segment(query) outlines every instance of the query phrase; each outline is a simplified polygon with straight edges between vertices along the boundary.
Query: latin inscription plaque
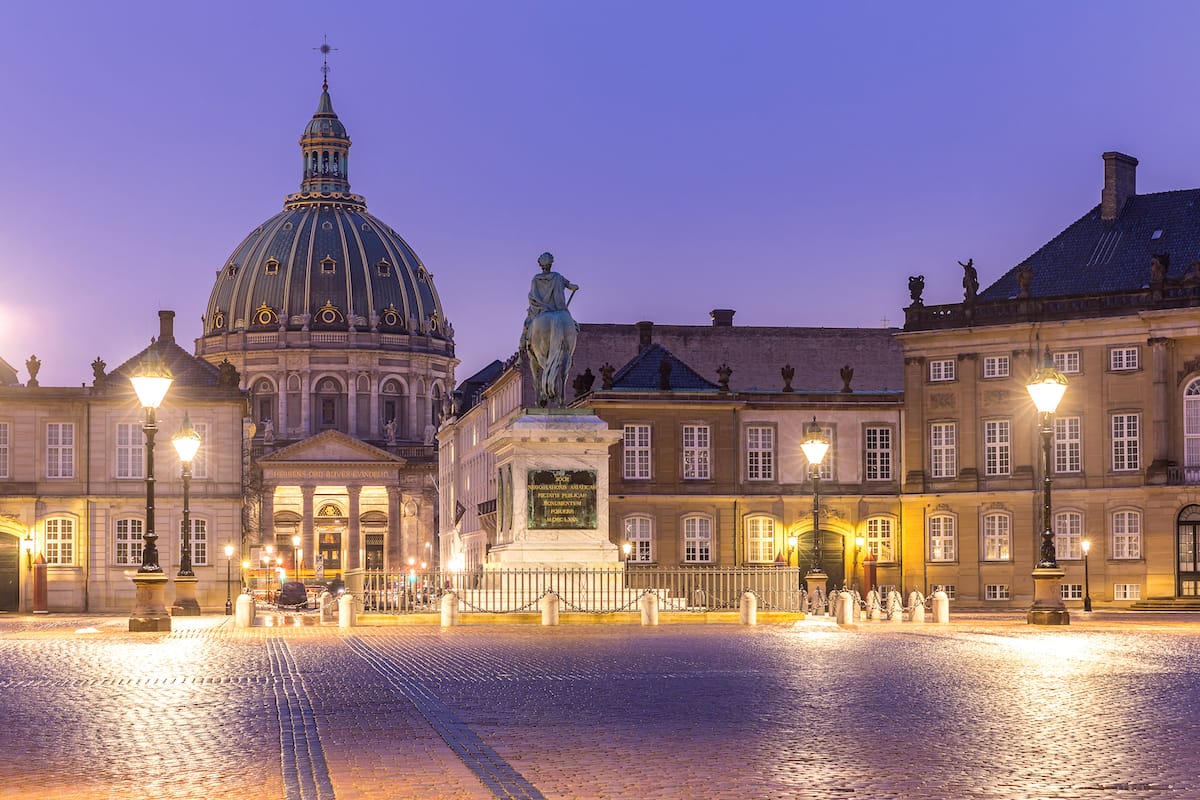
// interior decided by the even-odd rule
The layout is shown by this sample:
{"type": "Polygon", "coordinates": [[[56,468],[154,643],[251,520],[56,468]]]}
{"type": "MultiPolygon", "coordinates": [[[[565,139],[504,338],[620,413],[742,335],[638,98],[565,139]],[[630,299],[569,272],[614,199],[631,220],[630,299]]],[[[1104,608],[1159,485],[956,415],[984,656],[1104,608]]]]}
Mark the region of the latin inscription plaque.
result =
{"type": "Polygon", "coordinates": [[[527,474],[529,529],[597,529],[596,474],[595,470],[529,470],[527,474]]]}

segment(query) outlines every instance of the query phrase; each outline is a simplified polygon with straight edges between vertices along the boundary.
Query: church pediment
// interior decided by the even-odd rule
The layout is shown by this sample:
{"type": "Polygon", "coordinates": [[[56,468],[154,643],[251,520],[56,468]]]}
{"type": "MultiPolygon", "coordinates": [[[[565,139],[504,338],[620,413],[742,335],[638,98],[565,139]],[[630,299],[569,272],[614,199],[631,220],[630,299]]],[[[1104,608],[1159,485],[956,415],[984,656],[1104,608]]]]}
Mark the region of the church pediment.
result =
{"type": "Polygon", "coordinates": [[[278,466],[300,463],[353,463],[403,466],[405,459],[336,431],[326,431],[298,442],[258,459],[263,466],[278,466]]]}

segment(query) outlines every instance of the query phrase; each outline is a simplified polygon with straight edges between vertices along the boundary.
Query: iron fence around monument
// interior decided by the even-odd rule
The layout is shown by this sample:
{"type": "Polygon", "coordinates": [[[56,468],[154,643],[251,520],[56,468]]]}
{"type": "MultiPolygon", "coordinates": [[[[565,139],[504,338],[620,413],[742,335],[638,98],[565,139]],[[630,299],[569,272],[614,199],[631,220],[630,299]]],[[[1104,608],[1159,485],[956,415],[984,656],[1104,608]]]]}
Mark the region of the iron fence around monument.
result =
{"type": "Polygon", "coordinates": [[[534,568],[477,570],[472,572],[414,571],[403,573],[366,572],[363,576],[361,607],[366,612],[397,614],[438,612],[441,597],[450,590],[458,595],[460,613],[538,613],[540,599],[550,591],[558,595],[563,612],[609,613],[638,612],[640,599],[648,592],[657,595],[661,611],[707,612],[738,609],[742,596],[749,591],[756,596],[759,610],[801,611],[803,604],[797,567],[755,566],[725,567],[669,567],[627,564],[623,569],[534,568]]]}

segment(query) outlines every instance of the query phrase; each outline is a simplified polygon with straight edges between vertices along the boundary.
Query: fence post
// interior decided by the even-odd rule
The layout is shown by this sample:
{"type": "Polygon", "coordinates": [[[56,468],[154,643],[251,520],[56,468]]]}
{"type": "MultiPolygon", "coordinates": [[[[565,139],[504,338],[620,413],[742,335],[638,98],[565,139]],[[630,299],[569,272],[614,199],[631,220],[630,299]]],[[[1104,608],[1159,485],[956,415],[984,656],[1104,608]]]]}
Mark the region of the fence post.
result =
{"type": "Polygon", "coordinates": [[[556,593],[552,591],[548,591],[540,598],[539,603],[541,611],[541,624],[544,626],[554,626],[559,624],[559,611],[560,599],[556,593]]]}
{"type": "Polygon", "coordinates": [[[441,598],[441,627],[448,627],[457,625],[459,621],[459,600],[455,591],[449,591],[441,598]]]}
{"type": "Polygon", "coordinates": [[[641,597],[639,602],[641,610],[641,624],[644,626],[657,626],[659,623],[659,602],[657,594],[651,591],[646,591],[641,597]]]}
{"type": "Polygon", "coordinates": [[[740,605],[740,622],[744,625],[757,625],[757,598],[751,591],[747,591],[742,594],[740,605]]]}
{"type": "Polygon", "coordinates": [[[937,624],[949,623],[949,599],[947,595],[944,591],[939,590],[933,594],[933,622],[937,624]]]}
{"type": "Polygon", "coordinates": [[[354,627],[356,624],[356,618],[354,602],[354,597],[348,592],[342,595],[338,601],[339,627],[344,628],[354,627]]]}

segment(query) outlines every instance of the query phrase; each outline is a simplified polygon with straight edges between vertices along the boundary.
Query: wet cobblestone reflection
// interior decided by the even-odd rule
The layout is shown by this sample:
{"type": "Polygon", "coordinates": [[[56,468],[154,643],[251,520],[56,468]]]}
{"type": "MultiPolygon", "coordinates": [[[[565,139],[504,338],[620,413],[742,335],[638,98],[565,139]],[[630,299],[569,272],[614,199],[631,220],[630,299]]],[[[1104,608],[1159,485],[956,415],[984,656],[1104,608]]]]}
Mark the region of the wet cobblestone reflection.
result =
{"type": "Polygon", "coordinates": [[[962,616],[949,626],[874,623],[842,630],[825,621],[751,628],[730,625],[499,627],[261,627],[239,632],[223,617],[178,619],[171,634],[128,634],[123,617],[0,617],[0,770],[4,798],[46,798],[85,794],[94,798],[739,798],[1200,798],[1195,752],[1200,741],[1200,617],[1098,614],[1061,629],[1030,628],[1017,618],[962,616]]]}

